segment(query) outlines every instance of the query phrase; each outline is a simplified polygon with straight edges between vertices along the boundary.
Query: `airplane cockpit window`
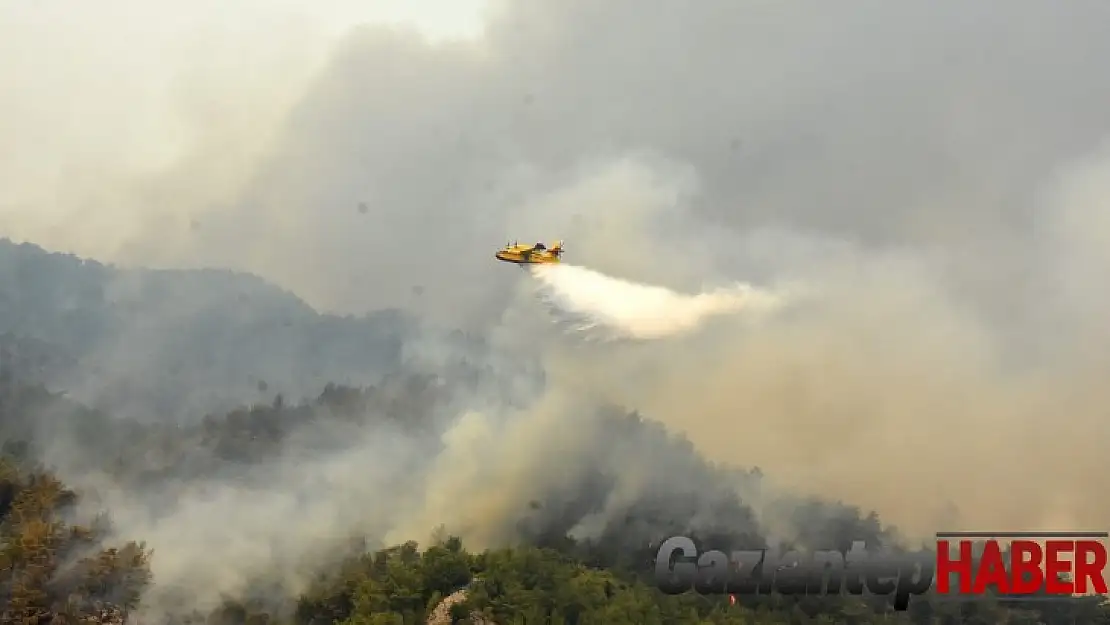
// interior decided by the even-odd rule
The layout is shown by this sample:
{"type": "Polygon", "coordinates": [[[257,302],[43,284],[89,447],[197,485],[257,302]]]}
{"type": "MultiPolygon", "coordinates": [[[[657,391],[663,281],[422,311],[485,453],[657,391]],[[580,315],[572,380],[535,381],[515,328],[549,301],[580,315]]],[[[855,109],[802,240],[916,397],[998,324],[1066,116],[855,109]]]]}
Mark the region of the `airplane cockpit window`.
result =
{"type": "Polygon", "coordinates": [[[539,250],[545,250],[546,246],[541,242],[535,245],[534,249],[539,250]]]}

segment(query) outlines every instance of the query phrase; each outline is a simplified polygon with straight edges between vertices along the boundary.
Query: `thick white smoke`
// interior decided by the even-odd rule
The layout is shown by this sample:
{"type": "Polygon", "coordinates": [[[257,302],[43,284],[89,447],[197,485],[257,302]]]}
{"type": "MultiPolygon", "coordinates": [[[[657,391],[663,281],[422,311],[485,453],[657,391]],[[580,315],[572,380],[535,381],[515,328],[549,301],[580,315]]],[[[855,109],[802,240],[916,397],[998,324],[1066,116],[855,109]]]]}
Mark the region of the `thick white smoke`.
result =
{"type": "Polygon", "coordinates": [[[579,266],[560,264],[534,266],[531,273],[537,279],[537,294],[552,310],[560,320],[572,322],[579,331],[600,331],[610,338],[641,340],[661,339],[689,333],[711,318],[719,315],[742,313],[755,318],[780,309],[784,302],[782,295],[741,283],[692,295],[675,292],[667,288],[624,280],[579,266]]]}

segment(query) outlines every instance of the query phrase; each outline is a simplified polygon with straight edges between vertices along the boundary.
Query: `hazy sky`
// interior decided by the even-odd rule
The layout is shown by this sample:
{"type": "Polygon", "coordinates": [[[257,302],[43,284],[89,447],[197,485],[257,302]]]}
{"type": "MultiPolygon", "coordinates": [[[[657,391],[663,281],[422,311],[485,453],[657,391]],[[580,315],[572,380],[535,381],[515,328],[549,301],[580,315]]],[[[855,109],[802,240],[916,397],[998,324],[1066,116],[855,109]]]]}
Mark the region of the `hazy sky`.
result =
{"type": "MultiPolygon", "coordinates": [[[[452,317],[483,316],[501,300],[471,285],[509,282],[506,273],[489,274],[490,249],[508,238],[564,238],[578,262],[595,262],[612,243],[581,247],[587,232],[619,232],[618,216],[629,207],[597,196],[557,206],[571,180],[628,158],[654,158],[650,184],[669,189],[677,178],[698,221],[664,227],[672,239],[724,225],[741,232],[770,225],[872,245],[937,245],[962,264],[958,286],[1005,309],[1020,285],[997,289],[998,264],[1027,276],[1020,253],[1037,223],[1034,197],[1059,171],[1096,148],[1110,127],[1110,81],[1104,80],[1110,7],[1102,2],[890,3],[862,0],[845,4],[654,0],[497,2],[490,14],[478,2],[27,2],[3,0],[0,43],[0,233],[112,261],[163,265],[217,264],[252,270],[293,289],[319,307],[350,311],[412,303],[413,286],[424,286],[424,303],[450,308],[452,317]],[[384,21],[416,23],[433,41],[412,32],[359,27],[384,21]]],[[[690,287],[667,261],[654,268],[602,266],[690,287]]]]}
{"type": "MultiPolygon", "coordinates": [[[[99,2],[0,0],[0,217],[4,235],[30,238],[60,248],[113,257],[121,234],[102,233],[99,243],[89,242],[88,223],[103,223],[106,229],[124,228],[153,206],[124,205],[115,189],[162,170],[185,157],[201,133],[215,126],[228,133],[227,144],[251,135],[258,126],[270,127],[305,90],[339,37],[360,24],[399,25],[416,29],[431,41],[481,35],[483,0],[362,1],[330,0],[308,3],[283,0],[220,2],[145,2],[122,0],[99,2]],[[83,222],[85,235],[51,233],[59,221],[83,222]],[[111,219],[89,215],[82,203],[111,214],[111,219]]],[[[181,184],[213,184],[210,178],[181,184]]],[[[250,151],[257,145],[229,147],[250,151]]]]}

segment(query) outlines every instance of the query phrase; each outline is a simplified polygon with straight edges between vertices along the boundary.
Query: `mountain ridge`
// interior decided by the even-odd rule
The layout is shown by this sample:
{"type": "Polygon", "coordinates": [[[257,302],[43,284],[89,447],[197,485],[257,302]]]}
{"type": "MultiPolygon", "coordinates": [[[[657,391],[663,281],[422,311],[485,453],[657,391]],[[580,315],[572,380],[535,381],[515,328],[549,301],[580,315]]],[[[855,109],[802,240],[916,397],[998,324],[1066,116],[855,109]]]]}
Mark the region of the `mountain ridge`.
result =
{"type": "Polygon", "coordinates": [[[5,238],[0,240],[0,324],[13,340],[36,340],[72,364],[40,379],[50,386],[63,387],[97,408],[131,416],[153,413],[181,416],[225,410],[276,393],[299,397],[312,395],[327,383],[371,384],[395,366],[402,357],[402,344],[417,333],[417,321],[405,312],[388,308],[358,317],[321,313],[293,293],[254,274],[222,269],[171,269],[125,268],[5,238]],[[159,384],[157,377],[191,377],[176,384],[159,384]],[[190,394],[186,389],[205,389],[190,394]]]}

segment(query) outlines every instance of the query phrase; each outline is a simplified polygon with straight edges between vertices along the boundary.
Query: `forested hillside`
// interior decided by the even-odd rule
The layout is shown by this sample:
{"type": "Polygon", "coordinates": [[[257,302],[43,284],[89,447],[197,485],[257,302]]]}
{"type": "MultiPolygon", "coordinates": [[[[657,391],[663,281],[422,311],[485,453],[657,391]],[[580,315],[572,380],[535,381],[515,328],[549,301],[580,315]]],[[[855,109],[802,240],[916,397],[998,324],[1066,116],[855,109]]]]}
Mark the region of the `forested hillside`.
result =
{"type": "Polygon", "coordinates": [[[282,393],[300,396],[316,392],[328,382],[360,384],[371,383],[399,364],[401,340],[413,332],[412,323],[394,310],[358,318],[320,315],[296,297],[253,276],[218,270],[171,271],[117,268],[66,254],[50,253],[34,245],[0,239],[0,328],[5,358],[51,358],[55,364],[48,379],[40,368],[43,381],[114,413],[139,418],[149,415],[189,418],[282,393]]]}
{"type": "Polygon", "coordinates": [[[480,386],[497,387],[497,372],[481,359],[445,359],[435,367],[414,367],[400,356],[414,329],[395,316],[346,321],[318,315],[293,298],[251,278],[213,273],[123,272],[32,248],[3,245],[0,319],[5,357],[0,368],[0,623],[412,624],[425,623],[445,596],[466,588],[464,599],[445,610],[455,622],[604,625],[784,623],[1110,623],[1110,612],[1096,600],[1026,605],[913,601],[909,613],[896,614],[877,598],[746,598],[733,607],[722,597],[664,596],[652,587],[651,565],[661,540],[682,532],[724,548],[762,547],[778,539],[802,545],[899,544],[879,514],[834,501],[763,492],[764,477],[755,467],[718,467],[703,460],[690,443],[628,407],[598,405],[586,420],[559,414],[560,424],[591,429],[574,444],[544,440],[540,444],[567,445],[542,475],[517,473],[518,439],[496,436],[519,425],[523,418],[510,410],[502,420],[480,421],[464,401],[480,386]],[[113,361],[104,354],[135,353],[128,341],[173,344],[136,366],[113,369],[123,397],[90,406],[63,385],[113,361]],[[193,396],[225,389],[230,399],[252,370],[287,379],[292,386],[264,389],[262,398],[225,411],[191,413],[193,396]],[[140,415],[112,409],[130,407],[128,384],[141,384],[151,398],[140,415]],[[758,514],[772,506],[791,522],[772,531],[758,514]],[[442,526],[428,541],[410,542],[428,522],[442,526]],[[371,383],[345,384],[352,372],[375,375],[371,383]]]}
{"type": "MultiPolygon", "coordinates": [[[[432,427],[426,409],[438,399],[424,380],[395,381],[412,392],[395,403],[386,400],[392,389],[330,387],[314,401],[298,406],[258,406],[192,426],[152,425],[118,421],[32,386],[8,387],[0,397],[4,445],[0,476],[0,591],[10,598],[2,622],[28,623],[69,622],[128,622],[353,624],[422,623],[442,598],[466,586],[466,600],[449,610],[454,618],[473,617],[492,623],[570,623],[608,625],[712,623],[1110,623],[1110,611],[1093,601],[1027,605],[1024,610],[987,600],[971,603],[912,601],[910,613],[893,614],[884,601],[861,598],[824,599],[746,598],[736,607],[721,598],[662,595],[651,586],[650,567],[658,541],[674,532],[691,531],[690,520],[702,507],[690,493],[664,492],[634,504],[626,517],[593,540],[576,540],[568,536],[571,513],[545,517],[541,510],[555,502],[538,499],[521,517],[523,531],[516,547],[470,553],[459,539],[444,535],[433,545],[413,543],[380,547],[355,539],[326,566],[311,571],[312,582],[298,592],[282,588],[280,575],[253,578],[248,591],[205,611],[191,610],[188,597],[180,597],[174,610],[162,601],[155,612],[140,610],[140,598],[159,583],[150,571],[159,554],[138,536],[124,537],[112,532],[112,513],[82,519],[74,516],[79,496],[34,460],[34,437],[25,435],[28,414],[47,414],[84,425],[85,433],[124,441],[101,463],[123,485],[138,492],[180,487],[179,476],[188,473],[190,480],[212,480],[231,464],[261,465],[299,425],[332,420],[366,424],[369,419],[404,419],[406,428],[432,427]],[[157,447],[159,457],[144,453],[157,447]]],[[[713,506],[720,511],[717,527],[701,527],[702,538],[734,547],[763,545],[764,537],[732,528],[754,527],[742,501],[724,490],[713,506]]],[[[833,521],[809,529],[831,540],[887,539],[877,520],[850,508],[813,501],[808,505],[831,507],[833,521]]],[[[682,447],[682,443],[632,415],[604,417],[613,440],[630,436],[656,438],[659,444],[682,447]]],[[[594,510],[604,502],[605,489],[583,485],[576,500],[556,502],[567,509],[594,510]]],[[[722,484],[738,476],[703,467],[722,484]]]]}

